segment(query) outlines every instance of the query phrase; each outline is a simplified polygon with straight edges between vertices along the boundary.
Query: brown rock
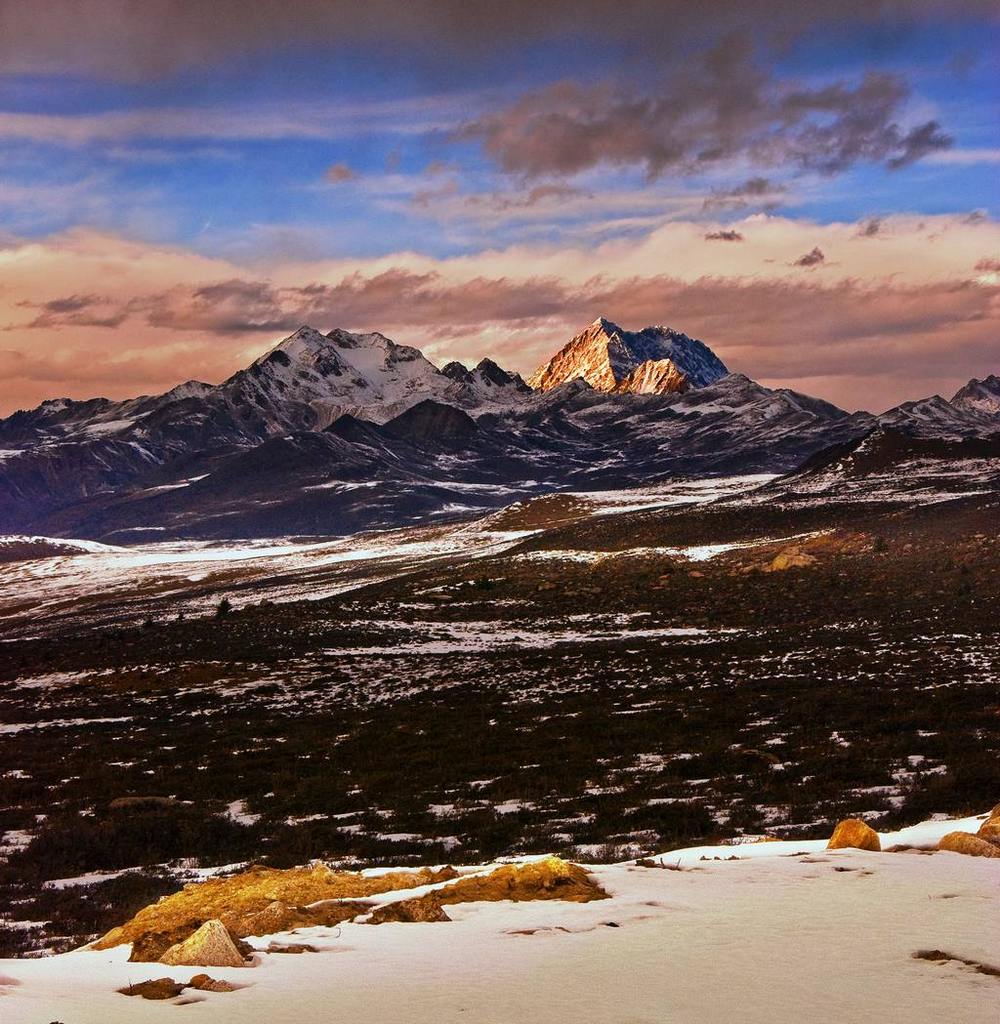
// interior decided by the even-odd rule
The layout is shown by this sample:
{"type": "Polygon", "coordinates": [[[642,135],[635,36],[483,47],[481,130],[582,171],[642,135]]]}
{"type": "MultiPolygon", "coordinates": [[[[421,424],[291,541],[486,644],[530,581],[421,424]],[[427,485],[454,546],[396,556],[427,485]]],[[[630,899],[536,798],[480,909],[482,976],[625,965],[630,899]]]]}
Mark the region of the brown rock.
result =
{"type": "Polygon", "coordinates": [[[938,849],[967,855],[994,858],[1000,858],[1000,847],[985,839],[973,834],[961,831],[953,831],[941,838],[938,844],[938,849]]]}
{"type": "Polygon", "coordinates": [[[160,958],[161,963],[176,966],[244,967],[244,957],[237,948],[225,927],[220,920],[215,919],[207,921],[188,938],[182,942],[167,949],[160,958]]]}
{"type": "Polygon", "coordinates": [[[373,911],[369,919],[369,924],[380,924],[394,922],[444,922],[452,920],[442,908],[435,892],[425,896],[389,903],[373,911]]]}
{"type": "Polygon", "coordinates": [[[173,807],[179,802],[173,797],[146,795],[148,796],[128,796],[115,798],[108,803],[109,808],[114,810],[127,809],[147,809],[161,807],[173,807]]]}
{"type": "Polygon", "coordinates": [[[129,957],[129,962],[158,962],[167,949],[182,942],[197,930],[198,921],[190,921],[170,931],[162,932],[153,932],[140,936],[133,944],[131,953],[129,957]]]}
{"type": "Polygon", "coordinates": [[[1000,844],[1000,817],[996,818],[992,818],[984,822],[977,831],[977,835],[982,838],[995,844],[1000,844]]]}
{"type": "Polygon", "coordinates": [[[583,868],[555,856],[520,864],[502,865],[488,874],[463,877],[426,895],[379,908],[372,914],[371,923],[385,923],[392,920],[429,921],[449,919],[437,915],[442,906],[471,902],[511,900],[524,901],[557,899],[575,902],[584,902],[609,898],[609,894],[593,881],[583,868]]]}
{"type": "Polygon", "coordinates": [[[860,819],[845,819],[838,823],[828,844],[827,849],[838,849],[853,848],[871,851],[881,851],[879,835],[860,819]]]}
{"type": "MultiPolygon", "coordinates": [[[[159,953],[187,937],[203,923],[212,919],[232,920],[264,910],[275,900],[297,908],[325,901],[368,897],[382,893],[445,881],[458,876],[453,868],[390,871],[375,877],[354,872],[335,872],[322,863],[314,866],[284,870],[255,866],[236,875],[188,884],[179,892],[169,895],[139,911],[132,919],[102,936],[92,948],[105,949],[126,943],[139,944],[149,938],[165,934],[172,939],[159,953]]],[[[308,924],[319,924],[323,921],[310,920],[308,924]]]]}
{"type": "Polygon", "coordinates": [[[318,948],[310,944],[300,943],[281,944],[272,942],[267,948],[266,952],[270,953],[287,954],[294,954],[313,953],[318,952],[318,948]]]}
{"type": "Polygon", "coordinates": [[[788,569],[809,567],[817,562],[817,557],[794,548],[789,548],[780,552],[770,563],[766,571],[783,571],[788,569]]]}
{"type": "Polygon", "coordinates": [[[234,991],[239,987],[227,981],[214,979],[207,974],[202,973],[193,976],[188,984],[189,987],[202,991],[219,992],[230,992],[234,991]]]}
{"type": "Polygon", "coordinates": [[[150,980],[130,985],[117,990],[121,994],[129,996],[136,996],[151,1000],[162,1000],[176,997],[183,991],[184,985],[176,982],[172,979],[164,977],[159,979],[150,980]]]}
{"type": "Polygon", "coordinates": [[[348,901],[327,901],[311,907],[290,906],[282,901],[274,901],[261,910],[247,914],[223,914],[220,918],[232,934],[239,936],[259,936],[289,931],[303,927],[332,926],[354,918],[368,909],[364,903],[348,901]]]}
{"type": "Polygon", "coordinates": [[[546,858],[521,864],[502,865],[488,874],[461,878],[437,890],[434,894],[442,905],[482,901],[512,900],[517,901],[555,899],[576,902],[585,902],[609,898],[608,894],[578,865],[551,856],[546,858]]]}

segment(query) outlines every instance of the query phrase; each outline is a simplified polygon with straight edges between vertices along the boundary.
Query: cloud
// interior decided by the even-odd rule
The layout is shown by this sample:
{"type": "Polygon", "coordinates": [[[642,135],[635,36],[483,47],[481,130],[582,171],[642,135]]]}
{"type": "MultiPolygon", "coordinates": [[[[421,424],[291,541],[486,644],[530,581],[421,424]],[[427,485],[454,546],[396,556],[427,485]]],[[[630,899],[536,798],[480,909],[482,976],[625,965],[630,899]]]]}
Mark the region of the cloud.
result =
{"type": "Polygon", "coordinates": [[[938,164],[961,165],[992,164],[1000,163],[1000,147],[996,148],[956,148],[935,152],[929,155],[929,161],[938,164]]]}
{"type": "Polygon", "coordinates": [[[739,185],[726,189],[713,191],[703,202],[703,210],[722,209],[739,209],[756,202],[765,207],[775,207],[779,196],[787,191],[786,187],[760,176],[749,179],[739,185]]]}
{"type": "Polygon", "coordinates": [[[871,217],[862,222],[859,226],[857,233],[858,237],[867,238],[872,238],[878,236],[882,227],[882,219],[877,217],[871,217]]]}
{"type": "MultiPolygon", "coordinates": [[[[821,85],[786,83],[755,62],[749,37],[733,35],[664,77],[658,88],[643,90],[618,82],[581,83],[567,80],[534,91],[505,107],[466,123],[457,134],[460,139],[481,141],[486,154],[504,170],[530,178],[572,175],[596,167],[641,167],[651,180],[670,172],[692,174],[744,160],[758,167],[784,168],[827,175],[838,174],[861,162],[876,162],[896,170],[952,143],[933,120],[906,130],[899,123],[910,89],[898,75],[868,72],[854,85],[842,82],[821,85]]],[[[763,188],[766,179],[756,178],[747,183],[763,188]]]]}
{"type": "Polygon", "coordinates": [[[603,0],[512,0],[491,4],[454,0],[368,0],[363,5],[350,0],[237,0],[143,0],[143,4],[109,0],[45,0],[1,0],[0,5],[0,63],[8,72],[38,74],[64,71],[133,80],[153,78],[263,52],[327,53],[338,47],[363,47],[411,57],[414,51],[425,51],[429,62],[475,65],[483,54],[499,46],[576,36],[609,45],[624,44],[632,51],[683,54],[704,37],[707,21],[717,31],[752,30],[785,40],[812,27],[853,22],[882,24],[900,29],[917,20],[973,14],[996,15],[992,0],[841,0],[831,5],[804,4],[799,0],[714,0],[709,20],[703,8],[686,0],[633,0],[624,16],[620,5],[603,0]]]}
{"type": "Polygon", "coordinates": [[[704,223],[673,221],[636,238],[570,247],[525,244],[441,260],[404,252],[357,262],[283,257],[268,267],[213,260],[180,247],[155,246],[80,230],[37,240],[9,240],[0,255],[0,409],[6,411],[64,394],[77,398],[162,391],[188,377],[220,381],[300,325],[381,331],[402,342],[417,345],[438,361],[489,356],[527,373],[601,311],[629,328],[664,322],[706,340],[731,367],[766,382],[806,390],[848,407],[877,407],[958,386],[970,377],[996,371],[996,339],[1000,326],[1000,289],[991,274],[972,270],[969,253],[1000,250],[1000,226],[990,220],[969,224],[961,217],[885,217],[886,229],[874,247],[856,222],[824,225],[756,214],[717,231],[751,237],[753,245],[707,245],[704,223]],[[822,275],[802,273],[795,257],[811,247],[825,253],[822,275]]]}
{"type": "MultiPolygon", "coordinates": [[[[232,102],[191,106],[155,106],[77,114],[32,113],[0,110],[0,138],[57,144],[73,147],[144,140],[209,140],[217,153],[228,141],[306,139],[320,140],[365,136],[380,132],[411,135],[450,130],[480,104],[475,96],[460,93],[448,95],[419,95],[386,99],[322,100],[299,101],[292,105],[265,100],[232,102]]],[[[131,158],[142,156],[142,150],[130,150],[131,158]]]]}
{"type": "Polygon", "coordinates": [[[982,272],[1000,272],[1000,258],[981,258],[975,265],[975,270],[982,272]]]}
{"type": "Polygon", "coordinates": [[[795,266],[808,268],[817,266],[824,263],[826,258],[822,250],[817,247],[815,247],[807,253],[797,258],[792,265],[795,266]]]}
{"type": "Polygon", "coordinates": [[[358,178],[358,174],[346,162],[338,162],[329,167],[325,173],[325,179],[329,182],[335,184],[349,182],[358,178]]]}
{"type": "Polygon", "coordinates": [[[887,166],[891,169],[898,169],[936,152],[947,150],[953,145],[954,139],[943,131],[938,122],[932,120],[914,128],[898,142],[899,153],[887,160],[887,166]]]}
{"type": "Polygon", "coordinates": [[[721,229],[716,231],[704,234],[705,240],[714,241],[740,242],[745,240],[745,236],[741,233],[732,229],[721,229]]]}
{"type": "Polygon", "coordinates": [[[19,308],[40,309],[38,315],[24,325],[24,329],[56,329],[66,326],[84,326],[114,328],[120,326],[127,318],[130,312],[128,304],[116,306],[110,298],[92,294],[84,295],[74,294],[38,303],[23,301],[16,303],[19,308]]]}

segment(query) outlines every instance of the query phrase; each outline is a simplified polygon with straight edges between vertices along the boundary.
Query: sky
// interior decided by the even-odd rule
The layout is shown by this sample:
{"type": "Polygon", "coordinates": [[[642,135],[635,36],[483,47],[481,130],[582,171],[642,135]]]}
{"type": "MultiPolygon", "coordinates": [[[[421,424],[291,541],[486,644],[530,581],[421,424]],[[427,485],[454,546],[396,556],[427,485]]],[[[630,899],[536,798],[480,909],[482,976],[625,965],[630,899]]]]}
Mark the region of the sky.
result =
{"type": "Polygon", "coordinates": [[[319,329],[377,330],[437,361],[491,359],[527,374],[600,314],[631,330],[661,323],[706,341],[729,366],[766,384],[806,391],[850,409],[880,410],[1000,371],[1000,117],[998,5],[980,0],[708,0],[530,0],[365,0],[213,0],[0,0],[0,416],[54,397],[121,397],[160,392],[187,378],[219,382],[305,322],[319,329]]]}

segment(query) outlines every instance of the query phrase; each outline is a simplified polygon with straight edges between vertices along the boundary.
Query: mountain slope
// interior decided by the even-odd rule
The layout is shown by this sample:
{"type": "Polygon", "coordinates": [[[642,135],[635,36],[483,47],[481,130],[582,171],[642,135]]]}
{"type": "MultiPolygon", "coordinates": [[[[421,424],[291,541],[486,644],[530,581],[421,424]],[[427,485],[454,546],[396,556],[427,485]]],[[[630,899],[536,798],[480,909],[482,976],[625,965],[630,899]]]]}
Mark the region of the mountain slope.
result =
{"type": "Polygon", "coordinates": [[[790,390],[766,388],[739,374],[730,374],[702,343],[659,327],[632,334],[600,319],[554,357],[537,391],[486,358],[472,370],[453,362],[440,371],[416,349],[396,344],[380,334],[321,333],[305,326],[217,387],[192,381],[164,394],[123,401],[51,402],[0,421],[0,531],[132,542],[153,538],[215,538],[344,533],[423,522],[430,516],[466,517],[547,492],[631,489],[675,477],[791,473],[822,452],[849,451],[878,427],[912,437],[983,438],[999,434],[1000,416],[984,410],[996,378],[971,383],[952,404],[939,397],[897,407],[877,419],[866,413],[849,414],[828,403],[790,390]]]}
{"type": "Polygon", "coordinates": [[[989,415],[1000,415],[1000,376],[992,374],[980,380],[973,378],[951,398],[951,405],[966,412],[989,415]]]}
{"type": "Polygon", "coordinates": [[[150,536],[214,538],[343,533],[410,524],[434,516],[469,516],[543,493],[631,488],[675,477],[790,472],[817,450],[864,437],[875,421],[865,414],[850,415],[830,405],[793,392],[767,389],[740,375],[731,375],[711,386],[684,394],[605,394],[577,379],[547,392],[536,392],[519,404],[471,414],[454,405],[427,398],[382,425],[344,414],[323,431],[297,431],[271,436],[255,446],[234,446],[173,464],[159,465],[114,491],[92,492],[46,515],[34,507],[17,529],[42,533],[126,542],[150,536]]]}
{"type": "Polygon", "coordinates": [[[597,391],[666,394],[714,384],[728,372],[724,364],[701,342],[662,326],[648,327],[638,332],[626,331],[601,316],[574,338],[529,378],[528,384],[536,389],[548,390],[575,378],[582,378],[597,391]]]}

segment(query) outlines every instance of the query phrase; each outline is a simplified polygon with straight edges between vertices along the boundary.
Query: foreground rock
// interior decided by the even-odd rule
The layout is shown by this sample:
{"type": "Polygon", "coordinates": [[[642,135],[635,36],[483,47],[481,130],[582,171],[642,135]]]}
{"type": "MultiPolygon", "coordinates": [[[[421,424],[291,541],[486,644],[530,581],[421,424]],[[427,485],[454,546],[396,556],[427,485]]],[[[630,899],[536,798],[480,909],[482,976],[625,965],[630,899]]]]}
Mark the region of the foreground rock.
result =
{"type": "Polygon", "coordinates": [[[458,877],[453,868],[392,871],[372,877],[355,872],[335,872],[323,864],[285,870],[255,867],[231,877],[190,884],[140,911],[131,920],[105,934],[93,945],[96,950],[131,943],[133,961],[158,961],[169,947],[182,943],[207,921],[217,921],[235,937],[270,933],[294,927],[341,923],[368,908],[342,901],[369,897],[383,893],[446,881],[458,877]]]}
{"type": "Polygon", "coordinates": [[[393,921],[450,921],[442,906],[472,902],[559,900],[581,903],[610,898],[609,894],[581,867],[556,857],[548,857],[541,860],[518,864],[504,865],[487,874],[462,878],[424,896],[388,904],[373,912],[369,923],[378,924],[393,921]]]}
{"type": "Polygon", "coordinates": [[[209,920],[196,930],[190,937],[166,950],[160,959],[161,963],[176,966],[244,967],[244,957],[235,945],[224,925],[218,920],[209,920]]]}
{"type": "Polygon", "coordinates": [[[427,896],[398,901],[378,908],[369,916],[368,924],[380,924],[394,922],[419,923],[430,922],[444,922],[452,920],[444,911],[436,893],[432,893],[427,896]]]}
{"type": "Polygon", "coordinates": [[[293,906],[281,901],[273,901],[262,910],[251,913],[226,913],[220,918],[231,933],[240,936],[260,936],[289,931],[303,927],[331,927],[353,918],[367,910],[367,905],[359,902],[343,900],[331,900],[312,906],[293,906]]]}
{"type": "Polygon", "coordinates": [[[238,986],[223,980],[214,979],[206,973],[200,973],[192,977],[188,987],[202,991],[217,992],[231,992],[236,990],[238,986]]]}
{"type": "Polygon", "coordinates": [[[127,986],[117,990],[124,995],[138,997],[149,1000],[163,1000],[173,998],[180,994],[185,986],[169,978],[153,979],[127,986]]]}
{"type": "Polygon", "coordinates": [[[782,571],[794,568],[806,568],[815,564],[818,560],[814,555],[804,552],[799,548],[792,547],[779,552],[770,563],[765,570],[769,572],[782,571]]]}
{"type": "Polygon", "coordinates": [[[941,838],[938,844],[938,850],[953,852],[971,856],[994,858],[1000,858],[1000,847],[982,837],[964,831],[953,831],[941,838]]]}
{"type": "Polygon", "coordinates": [[[881,844],[878,834],[864,822],[859,819],[846,819],[838,823],[827,846],[829,850],[852,848],[877,852],[881,850],[881,844]]]}
{"type": "Polygon", "coordinates": [[[986,821],[984,821],[977,831],[978,836],[996,845],[1000,846],[1000,804],[998,804],[991,811],[986,821]]]}
{"type": "Polygon", "coordinates": [[[1000,818],[996,818],[984,822],[977,832],[977,836],[995,844],[1000,844],[1000,818]]]}

